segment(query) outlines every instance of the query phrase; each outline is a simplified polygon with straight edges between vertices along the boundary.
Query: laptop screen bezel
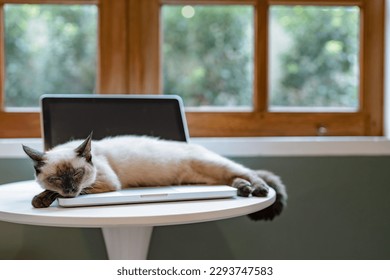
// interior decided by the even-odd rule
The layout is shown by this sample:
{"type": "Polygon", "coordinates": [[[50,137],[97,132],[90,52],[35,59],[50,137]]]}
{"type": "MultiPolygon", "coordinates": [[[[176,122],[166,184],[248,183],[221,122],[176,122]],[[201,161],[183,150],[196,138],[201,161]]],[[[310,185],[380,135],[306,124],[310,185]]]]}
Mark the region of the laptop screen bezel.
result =
{"type": "Polygon", "coordinates": [[[47,150],[54,146],[52,139],[51,125],[52,125],[50,116],[53,102],[60,103],[68,103],[75,102],[89,104],[93,103],[94,99],[99,101],[105,100],[108,102],[113,103],[117,102],[122,104],[125,102],[131,102],[135,100],[157,104],[163,102],[170,102],[175,105],[173,107],[177,110],[177,114],[181,119],[182,126],[179,133],[181,134],[179,141],[189,141],[189,134],[184,109],[183,102],[180,96],[174,95],[115,95],[117,94],[103,95],[77,94],[51,94],[49,95],[43,95],[40,100],[41,110],[41,128],[44,141],[44,149],[47,150]]]}

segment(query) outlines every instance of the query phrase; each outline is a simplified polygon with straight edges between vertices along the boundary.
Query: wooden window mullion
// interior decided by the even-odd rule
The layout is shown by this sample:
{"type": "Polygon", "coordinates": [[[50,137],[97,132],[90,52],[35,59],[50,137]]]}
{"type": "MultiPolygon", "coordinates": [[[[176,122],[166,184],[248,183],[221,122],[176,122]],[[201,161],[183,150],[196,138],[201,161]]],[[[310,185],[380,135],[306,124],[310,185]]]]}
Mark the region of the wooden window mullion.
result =
{"type": "Polygon", "coordinates": [[[98,57],[98,93],[105,94],[121,94],[128,93],[129,73],[127,62],[128,58],[128,35],[127,0],[118,0],[114,1],[110,0],[100,0],[99,8],[98,57]]]}
{"type": "Polygon", "coordinates": [[[258,0],[256,4],[255,9],[255,20],[254,24],[255,36],[254,45],[255,43],[254,52],[254,63],[255,67],[254,76],[254,84],[253,108],[255,112],[262,113],[267,111],[268,103],[268,5],[267,1],[258,0]]]}

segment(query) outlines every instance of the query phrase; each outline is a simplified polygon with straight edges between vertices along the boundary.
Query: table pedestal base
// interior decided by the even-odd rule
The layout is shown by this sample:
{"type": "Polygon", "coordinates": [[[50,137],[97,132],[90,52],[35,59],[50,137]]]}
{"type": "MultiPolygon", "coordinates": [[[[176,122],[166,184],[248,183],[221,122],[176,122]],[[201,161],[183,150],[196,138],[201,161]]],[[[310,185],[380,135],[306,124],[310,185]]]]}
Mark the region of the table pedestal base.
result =
{"type": "Polygon", "coordinates": [[[104,238],[108,256],[109,260],[145,260],[147,256],[149,245],[153,227],[149,226],[141,227],[133,226],[135,227],[127,226],[121,227],[103,227],[102,230],[104,238]]]}

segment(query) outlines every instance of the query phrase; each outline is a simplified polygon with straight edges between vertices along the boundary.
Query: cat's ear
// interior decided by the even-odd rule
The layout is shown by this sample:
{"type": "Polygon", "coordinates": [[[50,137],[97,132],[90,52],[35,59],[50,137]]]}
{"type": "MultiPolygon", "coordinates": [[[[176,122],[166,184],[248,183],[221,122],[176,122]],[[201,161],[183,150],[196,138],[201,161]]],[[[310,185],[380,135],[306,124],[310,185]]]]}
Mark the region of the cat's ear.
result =
{"type": "Polygon", "coordinates": [[[44,165],[44,153],[36,150],[24,145],[22,145],[24,152],[33,160],[35,169],[37,174],[40,172],[40,168],[44,165]]]}
{"type": "Polygon", "coordinates": [[[77,147],[75,151],[76,153],[79,157],[83,157],[85,158],[87,162],[91,163],[92,159],[91,151],[92,133],[91,131],[91,133],[83,142],[79,147],[77,147]]]}
{"type": "Polygon", "coordinates": [[[24,152],[35,162],[39,162],[43,161],[44,152],[40,152],[34,149],[24,145],[22,145],[24,152]]]}

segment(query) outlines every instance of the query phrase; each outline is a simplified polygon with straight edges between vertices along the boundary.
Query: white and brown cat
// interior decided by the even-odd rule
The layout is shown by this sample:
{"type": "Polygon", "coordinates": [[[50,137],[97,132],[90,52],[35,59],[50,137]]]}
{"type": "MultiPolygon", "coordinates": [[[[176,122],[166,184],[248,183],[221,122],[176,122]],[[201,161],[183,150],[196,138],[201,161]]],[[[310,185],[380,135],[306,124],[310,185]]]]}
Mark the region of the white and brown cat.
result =
{"type": "Polygon", "coordinates": [[[33,198],[32,205],[37,208],[49,207],[57,197],[74,197],[78,195],[114,191],[124,188],[138,187],[142,186],[198,184],[230,185],[236,188],[238,196],[267,196],[269,187],[275,188],[277,195],[276,202],[268,208],[248,216],[255,220],[264,219],[271,219],[280,214],[286,203],[287,197],[285,187],[279,178],[272,173],[264,170],[254,171],[204,148],[198,145],[141,136],[119,136],[92,142],[92,133],[83,141],[72,141],[58,146],[46,152],[40,152],[23,145],[24,152],[34,161],[35,175],[36,179],[44,191],[33,198]]]}

